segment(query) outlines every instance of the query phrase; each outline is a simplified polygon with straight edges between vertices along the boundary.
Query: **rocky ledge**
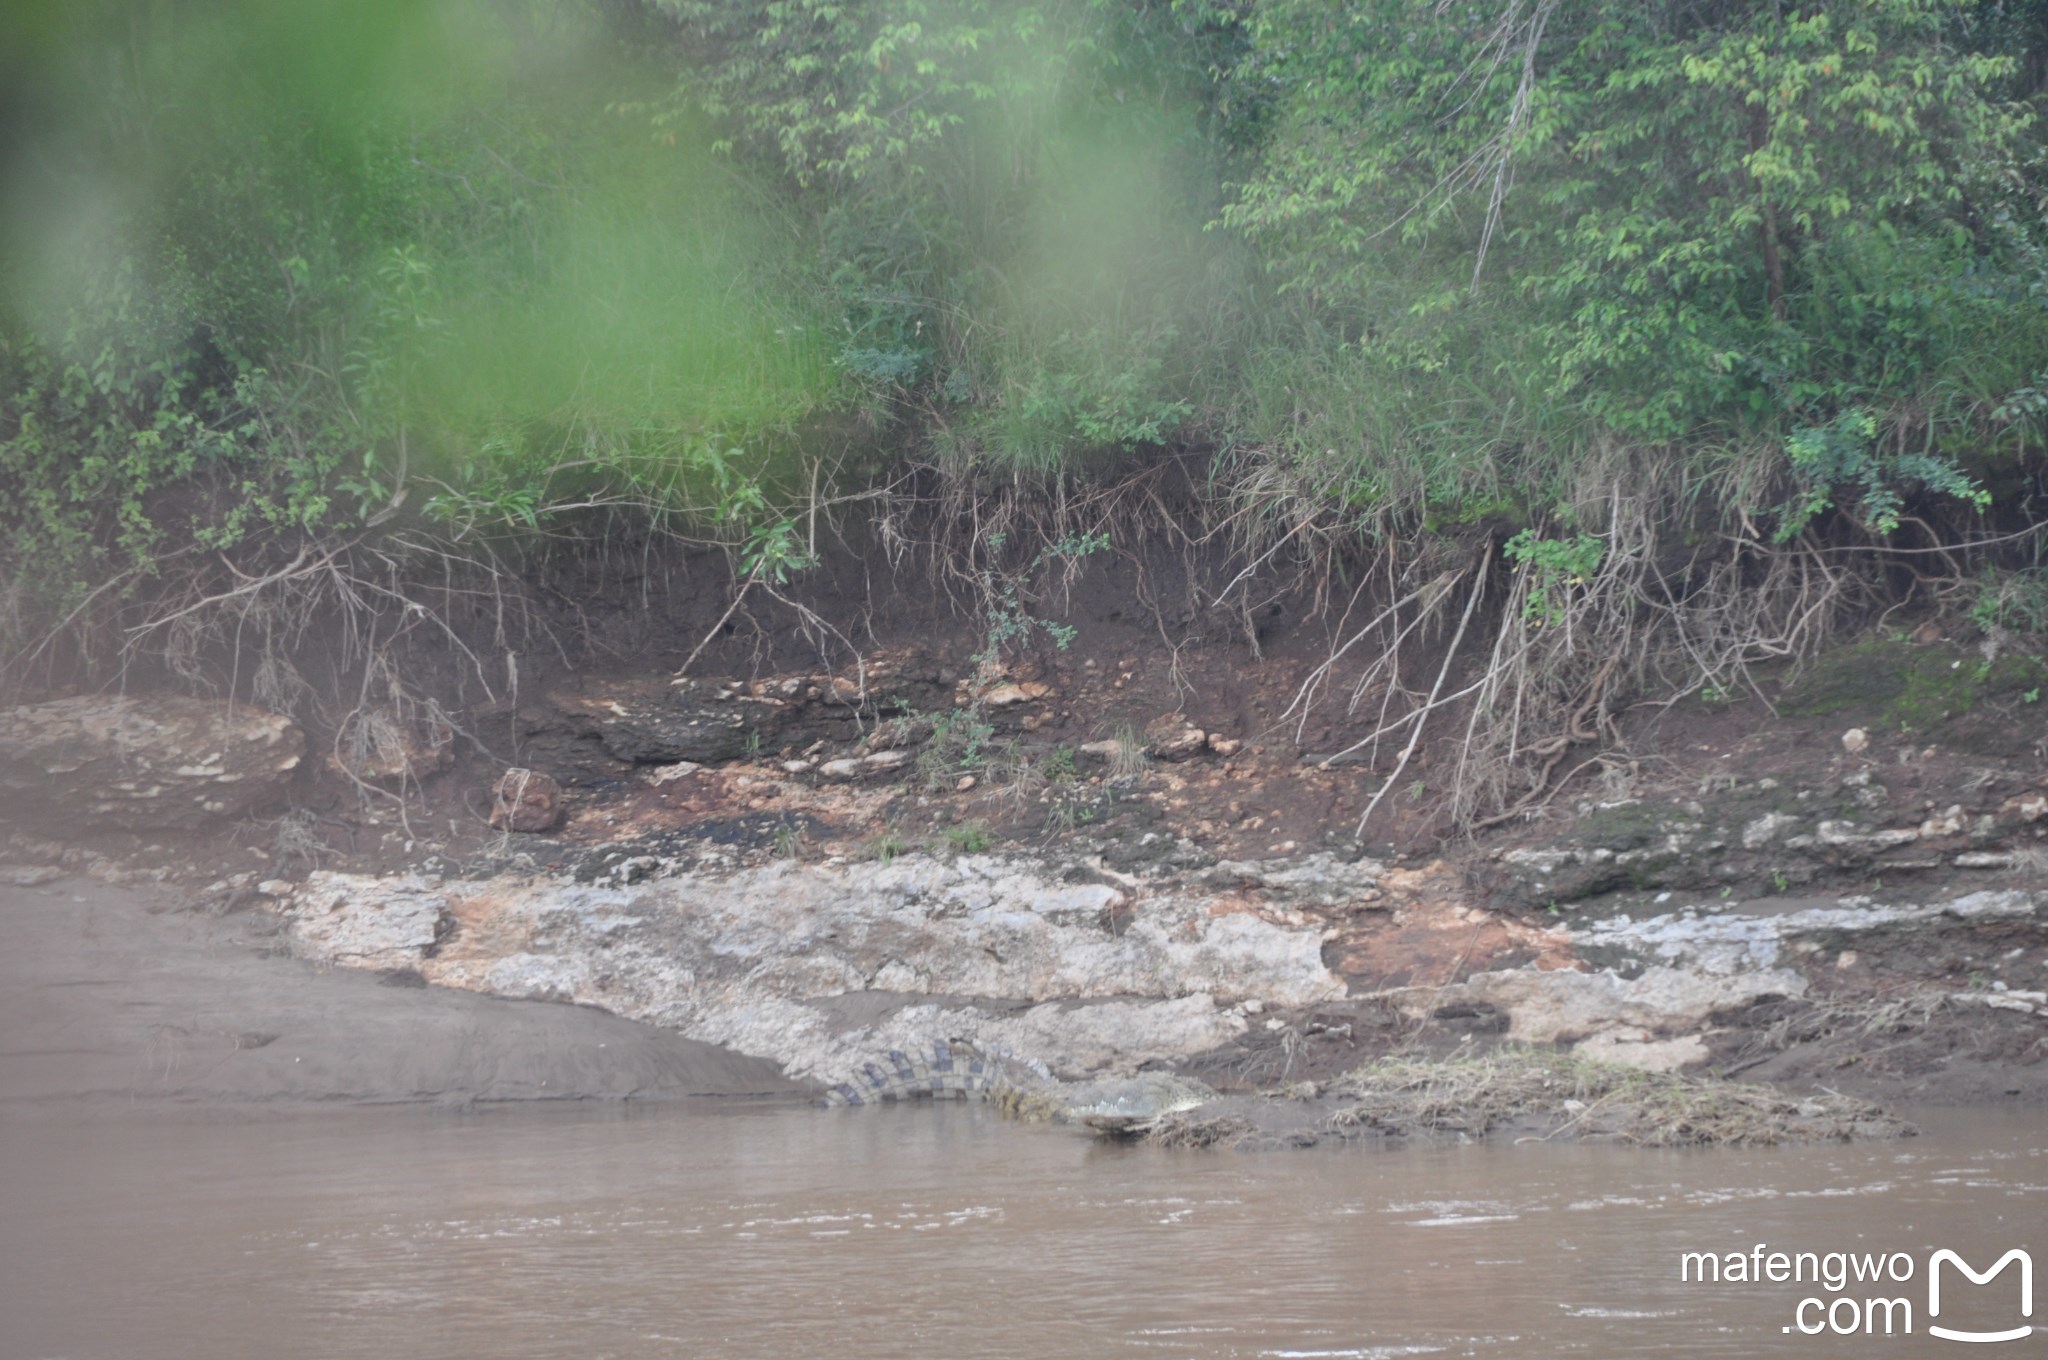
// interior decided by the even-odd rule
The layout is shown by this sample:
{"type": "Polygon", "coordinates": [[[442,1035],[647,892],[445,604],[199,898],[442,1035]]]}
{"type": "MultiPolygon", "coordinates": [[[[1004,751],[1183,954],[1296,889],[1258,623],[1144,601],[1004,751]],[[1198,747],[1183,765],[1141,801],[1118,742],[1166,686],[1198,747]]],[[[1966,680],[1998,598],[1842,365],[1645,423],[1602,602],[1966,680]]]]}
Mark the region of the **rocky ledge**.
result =
{"type": "MultiPolygon", "coordinates": [[[[918,651],[878,652],[849,674],[566,682],[487,715],[510,726],[522,765],[445,765],[429,732],[404,785],[431,817],[408,812],[367,764],[325,802],[298,730],[276,716],[184,700],[65,700],[0,715],[0,797],[44,835],[128,827],[128,852],[14,836],[2,877],[58,872],[213,883],[194,899],[228,911],[260,903],[301,956],[485,994],[595,1006],[755,1056],[813,1083],[844,1081],[875,1055],[961,1041],[1038,1062],[1067,1083],[1177,1066],[1223,1089],[1331,1079],[1377,1058],[1539,1047],[1651,1071],[1734,1074],[1904,1098],[2048,1098],[2048,795],[2032,683],[1946,649],[1852,648],[1786,694],[1784,712],[1739,718],[1724,702],[1666,716],[1657,759],[1614,759],[1555,801],[1466,845],[1418,835],[1365,845],[1351,838],[1376,774],[1265,747],[1252,711],[1183,710],[1136,682],[1137,660],[1087,657],[995,676],[918,651]],[[211,824],[222,869],[169,866],[161,829],[211,824]],[[1920,677],[1893,697],[1876,680],[1920,677]]],[[[1419,779],[1400,795],[1423,818],[1427,788],[1419,779]]]]}
{"type": "Polygon", "coordinates": [[[473,876],[314,874],[301,885],[269,884],[296,950],[312,958],[358,967],[415,971],[426,981],[504,996],[590,1004],[777,1062],[793,1077],[842,1081],[875,1054],[953,1041],[1026,1056],[1067,1082],[1167,1065],[1250,1081],[1341,1070],[1426,1035],[1467,1044],[1525,1043],[1654,1072],[1723,1070],[1758,1007],[1827,1005],[1868,1018],[1907,987],[1929,1006],[2008,1027],[2048,1049],[2048,991],[2021,976],[2031,967],[2048,983],[2048,892],[2005,886],[1919,900],[1877,895],[1742,898],[1672,890],[1608,898],[1542,914],[1487,908],[1442,864],[1413,870],[1324,854],[1123,874],[1062,854],[914,854],[872,861],[721,866],[662,860],[602,883],[532,872],[473,876]],[[1996,958],[1960,985],[1940,971],[1844,990],[1902,948],[1925,962],[1996,958]]]}
{"type": "Polygon", "coordinates": [[[1014,856],[906,854],[885,862],[808,865],[784,861],[739,870],[660,873],[630,884],[590,884],[540,874],[459,879],[314,873],[281,901],[295,946],[309,957],[357,967],[417,970],[427,981],[500,995],[590,1004],[781,1063],[790,1074],[828,1080],[877,1053],[951,1038],[1034,1057],[1063,1079],[1185,1061],[1239,1037],[1264,1006],[1304,1008],[1344,998],[1347,986],[1321,959],[1326,931],[1286,903],[1222,896],[1194,885],[1116,883],[1088,867],[1014,856]]]}

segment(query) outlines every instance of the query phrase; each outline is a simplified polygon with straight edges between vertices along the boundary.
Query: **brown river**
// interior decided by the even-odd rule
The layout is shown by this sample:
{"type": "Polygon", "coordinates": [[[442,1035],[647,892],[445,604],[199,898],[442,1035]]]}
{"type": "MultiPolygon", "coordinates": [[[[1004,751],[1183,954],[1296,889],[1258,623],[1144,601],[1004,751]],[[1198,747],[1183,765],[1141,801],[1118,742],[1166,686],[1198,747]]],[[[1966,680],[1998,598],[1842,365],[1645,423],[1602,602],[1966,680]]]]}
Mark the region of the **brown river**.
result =
{"type": "Polygon", "coordinates": [[[216,1360],[333,1357],[916,1357],[1272,1357],[1278,1360],[1399,1357],[2048,1356],[2046,1295],[2025,1317],[2015,1268],[1977,1285],[1942,1265],[1938,1316],[1928,1316],[1930,1254],[1950,1248],[1981,1273],[2016,1246],[2048,1268],[2048,1120],[1921,1110],[1924,1137],[1899,1143],[1738,1152],[1681,1152],[1504,1143],[1239,1155],[1102,1146],[1064,1129],[1008,1124],[978,1106],[823,1112],[788,1104],[707,1103],[679,1106],[498,1109],[469,1115],[398,1109],[239,1117],[216,1113],[0,1124],[0,1356],[8,1360],[216,1360]],[[1934,1336],[1933,1326],[2021,1335],[1988,1351],[1934,1336]],[[1683,1277],[1687,1252],[1712,1254],[1719,1282],[1683,1277]]]}

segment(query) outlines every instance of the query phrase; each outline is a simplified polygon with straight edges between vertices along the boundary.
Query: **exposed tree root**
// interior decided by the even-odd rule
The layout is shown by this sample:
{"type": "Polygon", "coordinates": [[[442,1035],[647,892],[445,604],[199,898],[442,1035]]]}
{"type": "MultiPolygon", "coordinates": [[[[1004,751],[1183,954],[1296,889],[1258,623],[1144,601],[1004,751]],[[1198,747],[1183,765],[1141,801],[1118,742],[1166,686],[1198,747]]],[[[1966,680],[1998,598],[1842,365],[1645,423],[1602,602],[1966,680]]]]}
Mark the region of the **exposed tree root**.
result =
{"type": "Polygon", "coordinates": [[[834,554],[838,576],[866,582],[866,608],[822,605],[801,576],[785,581],[734,543],[706,539],[657,506],[593,505],[583,530],[498,544],[397,526],[228,555],[186,550],[165,555],[154,578],[132,572],[107,580],[5,663],[0,682],[124,683],[132,672],[161,669],[190,691],[252,701],[299,718],[365,799],[405,804],[419,777],[405,750],[462,736],[465,707],[517,696],[521,653],[540,646],[566,659],[604,649],[584,610],[590,576],[630,578],[648,610],[703,590],[705,548],[725,551],[715,579],[729,593],[683,658],[680,675],[721,650],[731,665],[736,620],[754,628],[757,666],[773,640],[800,641],[826,666],[866,678],[864,632],[891,592],[921,590],[977,629],[1011,611],[1054,620],[1069,612],[1082,581],[1111,561],[1172,659],[1169,680],[1183,697],[1192,685],[1181,659],[1203,643],[1240,642],[1257,657],[1263,619],[1327,628],[1327,651],[1299,682],[1276,728],[1304,745],[1314,725],[1342,732],[1320,760],[1374,771],[1359,834],[1426,755],[1435,827],[1466,832],[1537,814],[1566,787],[1597,772],[1615,786],[1631,766],[1619,719],[1628,710],[1698,695],[1764,694],[1755,667],[1809,658],[1840,629],[1911,601],[1960,600],[1958,583],[2005,551],[2024,551],[2031,533],[1946,541],[1920,520],[1885,541],[1844,523],[1782,543],[1689,509],[1705,496],[1652,454],[1613,451],[1589,462],[1576,501],[1517,542],[1599,550],[1585,562],[1533,549],[1512,553],[1500,524],[1409,537],[1337,517],[1326,501],[1264,460],[1232,467],[1166,456],[1111,483],[1067,475],[997,478],[968,467],[920,466],[863,491],[822,497],[819,473],[796,513],[805,552],[834,554]],[[1055,546],[1108,542],[1101,558],[1055,546]],[[637,537],[617,527],[638,514],[637,537]]]}

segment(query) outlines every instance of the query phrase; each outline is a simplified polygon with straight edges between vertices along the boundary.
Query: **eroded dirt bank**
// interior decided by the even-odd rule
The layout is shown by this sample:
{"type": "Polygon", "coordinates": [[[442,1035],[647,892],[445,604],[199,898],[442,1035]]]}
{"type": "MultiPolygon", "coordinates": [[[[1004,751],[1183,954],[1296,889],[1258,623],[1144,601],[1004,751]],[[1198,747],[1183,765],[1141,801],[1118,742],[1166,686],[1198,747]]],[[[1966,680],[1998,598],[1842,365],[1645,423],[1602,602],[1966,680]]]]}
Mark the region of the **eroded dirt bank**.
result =
{"type": "Polygon", "coordinates": [[[694,676],[569,674],[455,727],[419,726],[380,752],[390,770],[301,758],[296,734],[240,709],[203,734],[189,702],[155,715],[148,699],[13,710],[4,784],[26,824],[6,852],[24,880],[66,871],[161,882],[175,910],[138,920],[135,950],[177,961],[132,984],[151,1019],[116,1036],[51,996],[91,972],[107,887],[26,889],[8,913],[29,944],[9,951],[12,1065],[51,1092],[135,1089],[137,1071],[179,1096],[451,1098],[771,1089],[840,1078],[877,1053],[953,1038],[1026,1056],[1065,1079],[1172,1066],[1224,1090],[1285,1089],[1299,1100],[1367,1061],[1531,1045],[1633,1066],[1904,1100],[2037,1101],[2048,1096],[2048,735],[2033,665],[1923,631],[1855,642],[1753,700],[1692,699],[1639,712],[1551,802],[1468,840],[1441,841],[1427,782],[1457,758],[1451,744],[1423,747],[1390,795],[1391,750],[1327,759],[1343,731],[1286,732],[1279,721],[1313,657],[1149,652],[1114,632],[998,669],[937,642],[879,647],[853,669],[694,676]],[[297,957],[254,991],[194,954],[203,938],[297,957]],[[294,1030],[331,1042],[317,1061],[283,1045],[294,1030]],[[96,1038],[19,1043],[25,1024],[96,1038]],[[152,798],[164,801],[163,829],[133,829],[152,798]],[[1356,815],[1385,807],[1361,842],[1356,815]]]}

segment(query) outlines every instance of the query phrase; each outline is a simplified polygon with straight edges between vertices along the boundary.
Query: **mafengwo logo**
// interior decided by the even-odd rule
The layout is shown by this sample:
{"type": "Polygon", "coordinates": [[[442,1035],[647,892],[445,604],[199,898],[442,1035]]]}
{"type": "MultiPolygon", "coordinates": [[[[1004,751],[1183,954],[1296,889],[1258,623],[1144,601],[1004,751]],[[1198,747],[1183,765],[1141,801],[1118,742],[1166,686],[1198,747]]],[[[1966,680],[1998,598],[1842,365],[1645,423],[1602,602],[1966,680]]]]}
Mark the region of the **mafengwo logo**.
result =
{"type": "Polygon", "coordinates": [[[1924,1271],[1912,1253],[1783,1252],[1759,1243],[1748,1253],[1681,1252],[1681,1280],[1687,1283],[1816,1285],[1820,1291],[1797,1300],[1781,1333],[1818,1337],[1912,1335],[1921,1322],[1927,1335],[1944,1341],[1972,1344],[2037,1341],[2027,1352],[2048,1351],[2048,1329],[2034,1326],[2033,1260],[2027,1250],[2012,1247],[1981,1270],[1952,1248],[1935,1249],[1927,1258],[1924,1271]],[[1916,1317],[1915,1299],[1924,1299],[1924,1313],[1916,1317]]]}
{"type": "Polygon", "coordinates": [[[2026,1251],[2016,1248],[2009,1251],[1982,1274],[1972,1268],[1960,1255],[1949,1249],[1937,1250],[1930,1258],[1928,1266],[1928,1300],[1929,1334],[1946,1340],[1976,1343],[1986,1343],[2019,1340],[2031,1336],[2035,1330],[2029,1321],[2003,1331],[1989,1332],[1953,1330],[1934,1324],[1932,1320],[1941,1314],[1941,1269],[1944,1264],[1952,1265],[1973,1284],[1986,1285],[2010,1266],[2018,1266],[2020,1295],[2019,1317],[2030,1320],[2033,1315],[2033,1296],[2032,1259],[2026,1251]]]}

